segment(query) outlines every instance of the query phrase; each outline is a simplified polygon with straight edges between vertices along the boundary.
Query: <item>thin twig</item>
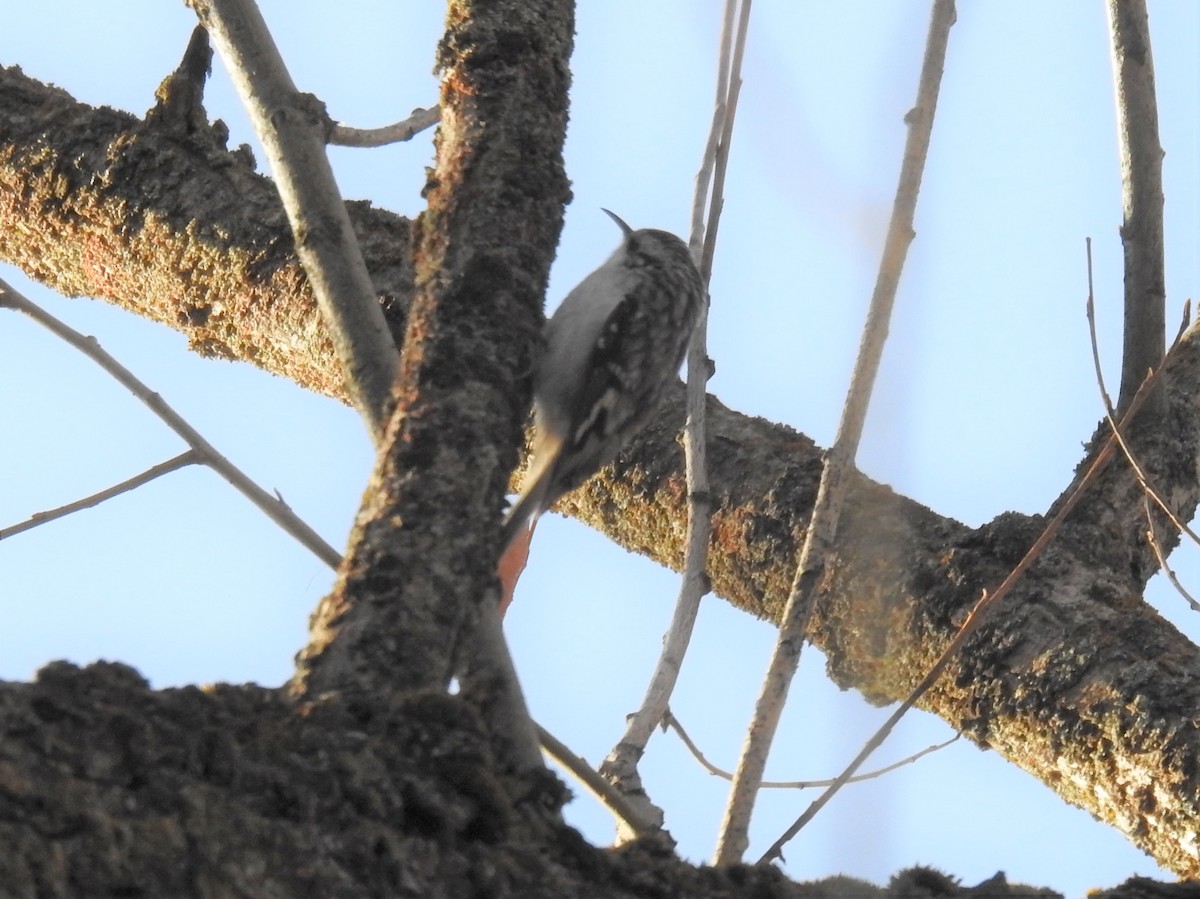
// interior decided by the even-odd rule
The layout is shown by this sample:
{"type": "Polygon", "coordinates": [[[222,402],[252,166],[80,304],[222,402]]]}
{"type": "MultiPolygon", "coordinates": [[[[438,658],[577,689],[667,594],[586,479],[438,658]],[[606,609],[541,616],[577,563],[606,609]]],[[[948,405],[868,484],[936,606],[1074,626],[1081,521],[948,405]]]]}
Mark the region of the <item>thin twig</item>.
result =
{"type": "Polygon", "coordinates": [[[725,0],[718,59],[717,90],[717,100],[706,146],[702,156],[702,163],[696,177],[696,187],[694,192],[690,236],[690,248],[699,265],[703,258],[701,241],[705,232],[705,210],[709,207],[710,186],[717,157],[717,145],[720,139],[721,125],[725,119],[728,96],[729,73],[733,49],[732,39],[737,0],[725,0]]]}
{"type": "Polygon", "coordinates": [[[1092,240],[1090,236],[1085,238],[1086,270],[1088,289],[1086,305],[1086,315],[1089,326],[1089,331],[1094,367],[1098,386],[1107,415],[1111,418],[1114,412],[1112,400],[1105,384],[1099,350],[1096,324],[1094,294],[1094,278],[1092,248],[1092,240]]]}
{"type": "Polygon", "coordinates": [[[398,369],[398,355],[325,151],[329,117],[317,99],[298,91],[253,0],[189,0],[204,26],[208,29],[264,147],[294,235],[296,249],[332,339],[350,396],[378,446],[392,409],[392,392],[398,369]]]}
{"type": "Polygon", "coordinates": [[[825,559],[834,541],[841,509],[888,330],[888,325],[907,249],[914,236],[913,221],[936,108],[950,28],[955,19],[954,0],[934,0],[915,108],[905,117],[909,127],[900,178],[880,268],[838,433],[826,460],[806,538],[781,623],[780,632],[747,735],[722,825],[714,862],[723,866],[740,862],[748,846],[749,822],[769,751],[806,636],[815,591],[822,578],[825,559]]]}
{"type": "MultiPolygon", "coordinates": [[[[977,630],[988,612],[1010,592],[1021,577],[1054,538],[1062,524],[1115,454],[1117,443],[1112,434],[1081,477],[1076,481],[1067,499],[1020,561],[992,593],[984,591],[961,626],[930,670],[879,729],[831,786],[817,798],[760,859],[760,864],[781,857],[782,847],[803,828],[853,775],[870,754],[886,739],[900,720],[939,678],[969,636],[977,630]]],[[[1133,398],[1121,422],[1122,427],[1131,421],[1153,389],[1166,363],[1164,358],[1164,365],[1149,374],[1133,398]]]]}
{"type": "MultiPolygon", "coordinates": [[[[718,100],[706,154],[713,152],[714,163],[711,167],[712,184],[706,223],[701,223],[694,212],[691,242],[695,254],[697,238],[703,235],[703,247],[698,262],[702,276],[706,283],[710,280],[717,236],[724,200],[724,186],[727,169],[728,154],[741,86],[741,73],[752,0],[742,0],[738,15],[738,23],[732,49],[732,59],[728,59],[729,53],[729,31],[732,21],[733,7],[738,0],[728,0],[723,24],[722,47],[719,60],[718,100]]],[[[695,208],[700,207],[709,191],[708,183],[710,167],[703,164],[697,178],[695,208]]]]}
{"type": "MultiPolygon", "coordinates": [[[[1163,149],[1160,142],[1151,39],[1145,0],[1107,0],[1117,117],[1123,205],[1122,243],[1124,250],[1124,341],[1118,409],[1123,411],[1148,370],[1159,365],[1164,352],[1165,323],[1164,200],[1162,176],[1163,149]]],[[[1155,415],[1161,411],[1166,399],[1158,397],[1150,399],[1147,411],[1155,415]]]]}
{"type": "Polygon", "coordinates": [[[131,491],[161,476],[187,466],[203,462],[198,453],[189,449],[180,455],[150,468],[133,477],[106,489],[68,504],[47,511],[35,513],[27,520],[6,528],[0,528],[0,541],[71,514],[97,505],[120,494],[131,491]]]}
{"type": "MultiPolygon", "coordinates": [[[[697,618],[700,601],[710,588],[706,570],[712,503],[707,474],[706,450],[706,386],[712,372],[706,341],[708,303],[703,304],[689,344],[686,387],[687,416],[684,433],[688,519],[682,582],[670,625],[663,641],[663,649],[639,710],[628,718],[625,733],[601,765],[600,774],[642,807],[643,815],[662,821],[662,812],[650,802],[636,768],[653,732],[667,710],[697,618]]],[[[700,209],[709,191],[709,174],[716,172],[706,229],[703,218],[694,217],[690,243],[706,285],[710,282],[713,249],[717,235],[733,120],[736,110],[750,2],[743,0],[736,38],[731,29],[737,0],[727,0],[722,34],[716,106],[706,150],[697,179],[695,209],[700,209]]]]}
{"type": "MultiPolygon", "coordinates": [[[[664,725],[674,730],[689,751],[702,767],[715,776],[731,782],[734,775],[712,764],[704,755],[688,734],[676,717],[668,709],[663,720],[664,725]]],[[[945,748],[961,739],[961,734],[957,733],[952,737],[945,741],[927,747],[905,758],[878,769],[849,778],[847,783],[855,783],[876,778],[910,764],[927,755],[945,748]]],[[[800,781],[763,781],[760,785],[760,789],[803,789],[827,786],[833,783],[833,779],[800,781]]]]}
{"type": "Polygon", "coordinates": [[[440,119],[440,108],[436,105],[429,108],[418,108],[406,119],[386,126],[370,129],[357,128],[334,122],[327,138],[329,144],[351,147],[372,148],[410,140],[419,133],[438,123],[440,119]]]}
{"type": "Polygon", "coordinates": [[[328,565],[336,570],[342,557],[283,502],[260,487],[222,455],[158,395],[103,349],[95,338],[81,334],[33,303],[0,278],[0,307],[7,307],[23,313],[90,358],[141,401],[196,452],[202,462],[223,477],[273,521],[328,565]]]}
{"type": "Polygon", "coordinates": [[[1155,529],[1149,496],[1143,496],[1144,510],[1147,523],[1146,537],[1161,569],[1170,582],[1189,605],[1194,612],[1200,612],[1200,605],[1184,587],[1168,563],[1155,529]]]}

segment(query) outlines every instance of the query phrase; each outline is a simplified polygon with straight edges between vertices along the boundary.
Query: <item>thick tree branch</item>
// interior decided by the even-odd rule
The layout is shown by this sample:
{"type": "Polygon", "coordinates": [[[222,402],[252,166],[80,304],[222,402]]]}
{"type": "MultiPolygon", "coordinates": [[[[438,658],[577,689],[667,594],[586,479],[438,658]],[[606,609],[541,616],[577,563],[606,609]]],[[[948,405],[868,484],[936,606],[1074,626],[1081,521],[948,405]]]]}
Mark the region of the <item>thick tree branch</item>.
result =
{"type": "Polygon", "coordinates": [[[415,246],[417,285],[409,313],[395,406],[335,590],[317,609],[294,687],[310,698],[334,689],[369,698],[424,689],[447,690],[453,677],[461,680],[461,694],[484,718],[505,762],[517,771],[542,765],[536,739],[502,637],[495,593],[495,551],[504,493],[521,444],[528,397],[526,379],[542,317],[541,305],[568,194],[561,153],[565,132],[574,7],[565,0],[478,2],[453,3],[440,51],[442,124],[437,136],[437,163],[426,192],[429,203],[415,246]]]}
{"type": "MultiPolygon", "coordinates": [[[[223,124],[184,136],[122,112],[79,104],[64,92],[25,77],[17,67],[0,69],[0,256],[65,296],[94,296],[181,331],[192,349],[204,355],[248,361],[318,392],[347,399],[329,335],[321,323],[314,296],[295,253],[289,226],[275,186],[256,172],[248,149],[226,151],[223,124]]],[[[396,344],[403,338],[404,314],[414,286],[409,221],[361,202],[346,204],[396,344]]]]}
{"type": "MultiPolygon", "coordinates": [[[[295,259],[273,188],[249,170],[244,153],[227,154],[219,144],[169,140],[145,132],[131,116],[86,107],[9,69],[0,74],[0,255],[65,293],[98,295],[181,330],[202,351],[252,362],[309,388],[339,396],[338,370],[295,259]]],[[[1025,586],[980,633],[923,705],[1043,780],[1063,796],[1118,828],[1180,875],[1200,876],[1195,843],[1200,747],[1194,711],[1200,707],[1200,661],[1194,646],[1141,602],[1140,593],[1157,566],[1141,517],[1141,488],[1122,465],[1113,465],[1068,521],[1048,556],[1026,576],[1025,586]]],[[[941,649],[981,590],[998,584],[1041,529],[1024,515],[1006,514],[975,531],[854,474],[823,601],[817,608],[813,640],[827,652],[834,680],[881,703],[900,700],[941,649]]],[[[778,620],[815,495],[822,457],[810,439],[788,428],[736,413],[709,398],[710,487],[718,508],[708,567],[715,592],[754,615],[778,620]]],[[[681,452],[675,441],[683,419],[682,396],[616,465],[559,505],[622,544],[678,569],[687,511],[681,452]]],[[[1151,433],[1135,424],[1130,435],[1139,458],[1184,520],[1197,508],[1196,460],[1200,451],[1200,338],[1189,334],[1166,370],[1165,412],[1151,433]]],[[[384,212],[353,206],[377,289],[393,314],[406,307],[412,295],[407,223],[384,212]]],[[[520,416],[514,385],[502,438],[515,440],[520,416]]],[[[536,285],[525,288],[530,342],[535,331],[536,285]]],[[[1169,549],[1176,538],[1159,529],[1169,549]]]]}
{"type": "MultiPolygon", "coordinates": [[[[280,692],[251,685],[153,690],[128,666],[103,662],[82,670],[61,661],[43,668],[33,683],[4,684],[0,696],[4,738],[0,743],[0,894],[55,899],[106,896],[201,897],[335,897],[339,898],[517,896],[527,899],[560,899],[565,896],[621,899],[647,895],[636,879],[679,885],[680,894],[699,899],[728,899],[734,881],[719,873],[693,867],[664,851],[614,854],[590,847],[568,826],[556,823],[536,830],[517,820],[497,785],[476,773],[494,767],[490,746],[465,704],[443,694],[417,694],[400,699],[383,714],[367,715],[347,703],[321,701],[298,710],[280,692]]],[[[765,869],[743,873],[736,886],[756,895],[790,896],[781,874],[765,869]]],[[[555,810],[568,798],[564,789],[548,774],[527,799],[555,810]]]]}

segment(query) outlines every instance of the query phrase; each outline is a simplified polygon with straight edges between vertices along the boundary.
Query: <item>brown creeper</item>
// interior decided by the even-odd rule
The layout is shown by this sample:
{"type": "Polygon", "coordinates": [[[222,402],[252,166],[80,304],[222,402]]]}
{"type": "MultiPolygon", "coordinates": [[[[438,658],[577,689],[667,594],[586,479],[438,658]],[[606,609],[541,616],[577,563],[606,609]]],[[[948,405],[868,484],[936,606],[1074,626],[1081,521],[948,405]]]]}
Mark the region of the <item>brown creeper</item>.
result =
{"type": "Polygon", "coordinates": [[[673,234],[651,229],[633,230],[615,214],[604,210],[620,226],[625,239],[613,255],[568,294],[544,328],[545,351],[534,377],[535,440],[521,493],[507,514],[503,527],[503,547],[556,501],[614,459],[651,418],[667,385],[674,380],[707,291],[685,243],[673,234]]]}

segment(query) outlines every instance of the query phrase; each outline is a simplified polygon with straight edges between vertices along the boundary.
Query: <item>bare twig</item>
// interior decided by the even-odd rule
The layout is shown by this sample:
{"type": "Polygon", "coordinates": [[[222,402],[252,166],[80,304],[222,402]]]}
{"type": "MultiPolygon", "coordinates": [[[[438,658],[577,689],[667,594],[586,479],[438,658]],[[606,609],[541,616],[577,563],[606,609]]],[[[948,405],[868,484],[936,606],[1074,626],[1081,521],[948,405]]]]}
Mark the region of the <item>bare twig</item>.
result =
{"type": "Polygon", "coordinates": [[[141,401],[188,444],[203,463],[218,473],[277,524],[333,569],[340,564],[341,556],[284,503],[261,488],[222,455],[156,393],[149,388],[101,347],[96,339],[79,333],[30,301],[0,278],[0,307],[7,307],[23,313],[93,360],[141,401]]]}
{"type": "Polygon", "coordinates": [[[888,324],[906,253],[913,236],[913,219],[932,128],[951,24],[955,21],[954,0],[934,0],[916,104],[906,117],[909,128],[900,178],[880,268],[838,433],[827,457],[805,542],[781,623],[780,633],[747,735],[722,825],[714,863],[725,865],[740,862],[748,846],[749,821],[770,748],[805,639],[815,591],[821,580],[826,556],[834,541],[849,473],[853,465],[888,328],[888,324]]]}
{"type": "MultiPolygon", "coordinates": [[[[704,755],[688,734],[676,717],[668,710],[664,717],[664,725],[674,730],[689,751],[702,767],[715,776],[732,782],[734,775],[712,764],[704,755]]],[[[924,756],[945,748],[961,739],[961,734],[957,734],[945,741],[927,747],[905,758],[878,769],[849,778],[847,783],[854,783],[877,778],[905,766],[913,763],[924,756]]],[[[760,785],[760,789],[804,789],[828,786],[834,783],[832,779],[800,781],[763,781],[760,785]]]]}
{"type": "Polygon", "coordinates": [[[705,210],[709,207],[710,187],[717,158],[717,148],[726,114],[726,107],[729,91],[729,74],[733,52],[733,32],[737,0],[725,0],[718,60],[717,95],[713,118],[700,169],[697,174],[693,202],[690,236],[690,247],[699,264],[703,261],[702,245],[697,242],[703,240],[705,232],[705,210]]]}
{"type": "Polygon", "coordinates": [[[173,458],[150,468],[133,477],[106,489],[71,503],[47,511],[35,513],[27,520],[6,528],[0,528],[0,540],[5,539],[81,510],[93,507],[120,494],[131,491],[161,476],[192,464],[202,463],[202,458],[193,450],[189,450],[173,458]]]}
{"type": "Polygon", "coordinates": [[[1184,587],[1167,561],[1166,556],[1158,537],[1154,524],[1149,495],[1143,497],[1145,515],[1147,523],[1146,537],[1160,567],[1170,582],[1189,605],[1194,612],[1200,612],[1200,605],[1184,587]]]}
{"type": "MultiPolygon", "coordinates": [[[[984,591],[955,635],[930,670],[872,737],[842,773],[772,845],[758,861],[767,862],[781,856],[782,847],[803,828],[853,775],[874,750],[884,741],[907,711],[933,686],[970,635],[976,631],[989,611],[1004,598],[1057,534],[1062,524],[1115,454],[1117,443],[1115,436],[1110,434],[1102,449],[1074,485],[1069,496],[1043,530],[1039,537],[994,592],[984,591]]],[[[1121,421],[1122,427],[1131,421],[1152,391],[1165,364],[1149,374],[1133,398],[1121,421]]]]}
{"type": "MultiPolygon", "coordinates": [[[[728,155],[741,85],[741,72],[752,0],[742,0],[738,16],[738,23],[732,58],[724,88],[724,100],[718,99],[718,109],[714,115],[713,130],[719,129],[719,141],[715,149],[715,162],[707,223],[703,230],[699,230],[693,221],[692,245],[694,253],[697,239],[703,233],[703,250],[699,263],[700,271],[706,283],[710,280],[718,231],[724,200],[724,184],[727,171],[728,155]]],[[[697,177],[697,194],[707,189],[707,169],[703,166],[697,177]]],[[[724,70],[724,48],[719,66],[724,70]]],[[[709,379],[706,372],[704,380],[709,379]]]]}
{"type": "Polygon", "coordinates": [[[399,122],[373,129],[361,129],[334,122],[327,138],[329,144],[363,148],[377,147],[410,140],[419,133],[438,123],[440,119],[440,108],[436,105],[432,107],[415,109],[409,117],[399,122]]]}
{"type": "Polygon", "coordinates": [[[1089,327],[1089,333],[1095,373],[1098,387],[1107,415],[1111,421],[1114,414],[1114,409],[1110,394],[1107,390],[1100,357],[1096,325],[1094,291],[1094,278],[1092,248],[1092,240],[1090,236],[1085,238],[1086,266],[1088,289],[1086,304],[1086,315],[1089,327]]]}
{"type": "Polygon", "coordinates": [[[297,252],[330,332],[351,399],[378,445],[392,409],[391,395],[398,369],[398,355],[325,152],[329,118],[315,97],[298,92],[253,0],[189,0],[204,26],[208,29],[266,151],[293,232],[297,252]]]}
{"type": "MultiPolygon", "coordinates": [[[[639,710],[629,717],[625,733],[601,765],[600,773],[640,806],[644,815],[662,821],[662,812],[645,795],[636,767],[655,728],[664,718],[695,624],[701,599],[709,589],[706,567],[712,505],[707,476],[705,415],[707,382],[713,371],[707,352],[706,337],[708,303],[702,307],[688,348],[687,417],[684,433],[688,503],[688,525],[682,581],[672,620],[663,641],[663,649],[639,710]]],[[[737,0],[727,0],[722,34],[716,104],[710,135],[697,179],[690,245],[706,285],[710,280],[713,254],[723,199],[722,192],[740,84],[740,75],[751,1],[743,0],[735,37],[732,27],[737,0]],[[715,174],[706,229],[701,211],[709,194],[709,180],[715,174]]]]}
{"type": "MultiPolygon", "coordinates": [[[[1146,0],[1107,0],[1117,112],[1123,205],[1122,243],[1124,248],[1125,284],[1124,346],[1118,410],[1123,411],[1149,369],[1158,367],[1164,352],[1165,328],[1165,282],[1162,165],[1163,152],[1159,135],[1154,72],[1146,0]]],[[[1160,397],[1149,399],[1148,411],[1160,412],[1165,401],[1160,397]]]]}

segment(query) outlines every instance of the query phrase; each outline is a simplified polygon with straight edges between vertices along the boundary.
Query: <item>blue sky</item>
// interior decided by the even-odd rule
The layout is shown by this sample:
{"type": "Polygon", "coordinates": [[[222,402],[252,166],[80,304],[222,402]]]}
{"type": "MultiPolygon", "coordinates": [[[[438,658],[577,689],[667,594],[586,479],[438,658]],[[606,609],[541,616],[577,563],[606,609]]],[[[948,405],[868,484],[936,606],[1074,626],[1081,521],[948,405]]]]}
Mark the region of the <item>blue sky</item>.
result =
{"type": "MultiPolygon", "coordinates": [[[[864,472],[942,513],[976,526],[1005,510],[1041,512],[1065,485],[1100,414],[1084,315],[1084,237],[1093,237],[1101,344],[1110,385],[1118,383],[1121,309],[1120,201],[1106,23],[1102,3],[976,0],[959,8],[909,259],[859,461],[864,472]]],[[[793,425],[826,446],[833,437],[880,251],[927,27],[927,4],[887,2],[799,3],[759,0],[754,9],[714,280],[709,345],[718,370],[709,388],[732,408],[793,425]]],[[[209,471],[190,468],[107,504],[0,544],[0,678],[25,679],[49,659],[118,659],[137,666],[156,686],[222,681],[279,684],[289,676],[311,609],[333,576],[209,471]]],[[[602,205],[637,226],[686,230],[694,175],[710,118],[720,4],[712,0],[580,4],[567,164],[574,191],[547,301],[551,306],[617,244],[602,205]]],[[[997,872],[1072,895],[1159,869],[1134,847],[996,755],[962,743],[884,778],[846,789],[786,851],[788,874],[801,879],[842,872],[881,882],[903,865],[935,864],[973,884],[997,872]]],[[[541,527],[506,627],[534,716],[581,754],[598,763],[642,695],[677,588],[676,577],[553,515],[541,527]]],[[[372,461],[364,429],[347,409],[245,365],[205,361],[187,353],[181,336],[93,301],[57,298],[5,266],[0,275],[114,353],[265,487],[275,490],[340,550],[372,461]]],[[[105,487],[182,451],[179,441],[93,364],[11,313],[0,318],[0,415],[7,424],[0,448],[0,526],[105,487]]],[[[336,118],[359,127],[384,124],[436,100],[433,53],[441,25],[439,4],[346,2],[333,17],[324,3],[262,4],[299,87],[320,95],[336,118]]],[[[90,102],[143,112],[184,48],[193,20],[184,6],[139,0],[103,7],[60,1],[11,8],[0,41],[0,59],[90,102]]],[[[1151,3],[1166,178],[1168,319],[1171,329],[1199,281],[1200,6],[1151,3]]],[[[709,598],[672,707],[713,761],[732,768],[774,637],[772,629],[709,598]]],[[[833,776],[887,714],[827,685],[818,652],[807,652],[767,774],[780,780],[833,776]]],[[[653,740],[642,773],[687,858],[710,857],[727,787],[694,764],[673,735],[653,740]]],[[[414,215],[431,150],[428,136],[391,149],[331,151],[344,195],[414,215]]],[[[774,791],[762,796],[751,840],[755,858],[812,798],[774,791]]],[[[951,735],[945,723],[915,712],[875,757],[881,765],[951,735]]],[[[234,143],[254,141],[219,63],[207,96],[211,114],[230,123],[234,143]]],[[[568,814],[595,842],[610,838],[608,816],[582,796],[568,814]]],[[[1182,601],[1156,582],[1150,598],[1195,640],[1199,628],[1182,601]]],[[[1172,561],[1186,583],[1200,584],[1196,553],[1179,551],[1172,561]]]]}

